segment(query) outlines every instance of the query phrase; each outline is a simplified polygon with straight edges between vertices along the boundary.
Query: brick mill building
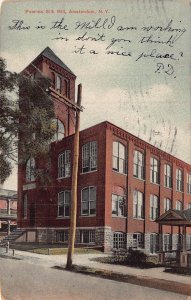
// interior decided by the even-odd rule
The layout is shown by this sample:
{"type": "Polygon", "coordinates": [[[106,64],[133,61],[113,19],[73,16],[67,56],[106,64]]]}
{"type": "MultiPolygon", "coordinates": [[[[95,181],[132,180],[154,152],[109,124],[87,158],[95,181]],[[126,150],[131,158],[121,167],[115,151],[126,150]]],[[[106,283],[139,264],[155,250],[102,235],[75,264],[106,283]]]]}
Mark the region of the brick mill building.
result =
{"type": "MultiPolygon", "coordinates": [[[[149,253],[156,253],[158,249],[158,237],[159,229],[155,219],[170,209],[176,210],[191,209],[191,165],[184,162],[142,140],[109,122],[105,121],[80,132],[79,164],[78,175],[76,245],[86,245],[100,247],[105,251],[118,248],[131,248],[142,249],[149,253]]],[[[67,244],[70,221],[71,181],[75,118],[75,114],[71,108],[67,106],[66,102],[58,96],[53,98],[55,109],[55,121],[57,132],[55,136],[55,141],[51,143],[51,162],[48,166],[43,164],[42,160],[35,160],[31,157],[26,164],[19,167],[18,188],[18,227],[24,230],[19,240],[26,241],[47,242],[51,243],[62,242],[67,244]],[[42,187],[40,183],[35,177],[34,168],[38,169],[49,168],[53,179],[49,185],[42,187]]],[[[74,103],[75,99],[75,81],[76,77],[70,69],[47,47],[23,72],[34,78],[38,77],[39,72],[52,79],[52,85],[55,90],[74,103]]],[[[176,249],[178,245],[178,227],[163,226],[163,249],[176,249]]],[[[187,228],[187,247],[191,249],[191,229],[187,228]]]]}

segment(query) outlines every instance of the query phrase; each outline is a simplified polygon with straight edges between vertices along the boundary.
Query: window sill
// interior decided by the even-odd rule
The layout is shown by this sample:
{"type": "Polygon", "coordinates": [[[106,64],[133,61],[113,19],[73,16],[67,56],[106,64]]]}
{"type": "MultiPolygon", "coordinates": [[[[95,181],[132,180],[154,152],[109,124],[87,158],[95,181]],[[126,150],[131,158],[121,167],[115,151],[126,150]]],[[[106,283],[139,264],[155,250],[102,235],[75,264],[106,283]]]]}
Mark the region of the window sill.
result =
{"type": "Polygon", "coordinates": [[[128,175],[126,173],[122,173],[118,171],[112,169],[112,172],[126,176],[128,175]]]}
{"type": "Polygon", "coordinates": [[[70,217],[59,216],[58,215],[56,219],[70,219],[70,217]]]}
{"type": "Polygon", "coordinates": [[[184,193],[184,191],[181,191],[176,189],[176,192],[184,193]]]}
{"type": "Polygon", "coordinates": [[[97,172],[97,168],[96,170],[85,172],[81,172],[80,175],[83,175],[91,173],[97,172]]]}
{"type": "Polygon", "coordinates": [[[122,216],[112,215],[112,218],[117,218],[126,219],[128,217],[122,216]]]}
{"type": "Polygon", "coordinates": [[[60,177],[55,180],[59,180],[57,181],[65,179],[67,178],[71,178],[71,176],[66,176],[68,177],[60,177]]]}
{"type": "Polygon", "coordinates": [[[133,217],[133,220],[137,220],[144,221],[146,219],[142,218],[139,218],[133,217]]]}
{"type": "Polygon", "coordinates": [[[79,216],[80,218],[85,217],[96,217],[96,215],[83,215],[79,216]]]}
{"type": "Polygon", "coordinates": [[[171,190],[172,190],[172,187],[170,187],[164,186],[164,188],[171,190]]]}
{"type": "Polygon", "coordinates": [[[150,182],[150,183],[155,185],[160,186],[160,183],[150,182]]]}
{"type": "Polygon", "coordinates": [[[145,179],[137,177],[133,175],[133,179],[134,178],[144,182],[147,181],[145,179]]]}

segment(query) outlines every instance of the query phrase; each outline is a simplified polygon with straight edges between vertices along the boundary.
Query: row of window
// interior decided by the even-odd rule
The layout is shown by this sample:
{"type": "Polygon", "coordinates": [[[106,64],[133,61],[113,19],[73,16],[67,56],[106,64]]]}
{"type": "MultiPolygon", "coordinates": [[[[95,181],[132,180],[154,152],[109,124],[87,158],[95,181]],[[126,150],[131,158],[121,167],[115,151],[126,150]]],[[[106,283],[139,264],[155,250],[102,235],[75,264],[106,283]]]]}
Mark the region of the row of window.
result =
{"type": "MultiPolygon", "coordinates": [[[[127,154],[126,156],[127,151],[125,146],[118,142],[114,141],[113,144],[113,170],[122,173],[126,174],[127,172],[127,154]]],[[[140,179],[145,179],[145,156],[143,152],[136,150],[134,151],[133,172],[133,176],[140,179]]],[[[150,161],[150,179],[151,183],[154,183],[159,184],[160,182],[160,165],[159,160],[151,156],[150,161]]],[[[164,164],[164,186],[170,188],[172,188],[172,166],[168,164],[164,164]]],[[[177,168],[176,173],[176,187],[177,191],[183,191],[183,170],[177,168]]],[[[190,195],[191,193],[191,174],[187,174],[187,191],[190,195]]]]}
{"type": "MultiPolygon", "coordinates": [[[[94,244],[95,242],[95,230],[80,230],[80,243],[89,244],[94,244]]],[[[59,242],[68,242],[69,234],[69,230],[64,230],[60,231],[57,231],[56,234],[56,241],[59,242]]]]}
{"type": "MultiPolygon", "coordinates": [[[[97,141],[91,141],[82,146],[82,173],[85,173],[97,170],[97,141]]],[[[122,173],[126,174],[127,164],[127,159],[126,150],[125,146],[118,142],[113,142],[113,170],[122,173]]],[[[65,150],[59,155],[58,160],[58,178],[66,178],[71,176],[71,150],[65,150]]],[[[145,179],[145,162],[144,153],[136,150],[134,152],[134,156],[133,173],[134,177],[141,179],[145,179]]],[[[153,183],[160,184],[160,166],[159,161],[155,158],[151,157],[150,162],[150,181],[153,183]]],[[[172,189],[172,167],[168,164],[164,164],[164,186],[172,189]]],[[[33,158],[32,158],[27,161],[26,170],[26,178],[29,182],[35,180],[35,176],[34,172],[35,166],[35,162],[33,158]]],[[[183,191],[183,170],[177,168],[176,173],[176,187],[177,191],[183,191]]],[[[187,174],[187,192],[191,195],[191,174],[187,174]]]]}
{"type": "MultiPolygon", "coordinates": [[[[92,186],[82,189],[81,194],[81,215],[84,216],[92,216],[96,215],[96,187],[92,186]]],[[[69,191],[63,191],[58,194],[58,217],[69,217],[70,215],[71,194],[71,192],[69,191]]]]}
{"type": "MultiPolygon", "coordinates": [[[[142,192],[135,190],[133,194],[133,217],[137,219],[144,219],[144,195],[142,192]]],[[[112,216],[126,216],[126,210],[127,212],[126,203],[126,197],[113,194],[112,195],[112,216]]],[[[159,200],[158,196],[150,194],[150,220],[154,220],[159,217],[159,200]]],[[[172,203],[170,199],[166,198],[164,198],[164,212],[172,208],[172,203]]],[[[183,210],[183,202],[181,201],[176,201],[176,209],[179,210],[183,210]]],[[[188,209],[191,209],[191,203],[188,204],[188,209]]]]}
{"type": "MultiPolygon", "coordinates": [[[[134,191],[133,198],[133,217],[136,218],[140,219],[144,219],[144,194],[139,191],[134,191]]],[[[154,220],[159,217],[159,200],[158,196],[150,194],[150,219],[153,220],[154,220]]],[[[164,198],[164,212],[172,208],[172,202],[170,199],[166,198],[164,198]]],[[[177,200],[176,203],[176,209],[178,210],[182,210],[184,209],[183,204],[183,202],[179,200],[177,200]]],[[[191,209],[191,203],[188,203],[188,209],[191,209]]]]}
{"type": "MultiPolygon", "coordinates": [[[[116,249],[125,249],[126,247],[126,234],[122,232],[114,232],[113,237],[113,248],[116,249]]],[[[144,247],[144,234],[142,233],[134,233],[132,236],[132,240],[131,247],[134,249],[143,249],[144,247]]],[[[155,233],[151,233],[153,234],[150,234],[150,253],[157,253],[158,250],[159,252],[159,234],[155,233]]],[[[172,235],[170,234],[164,234],[163,237],[163,251],[171,251],[172,249],[172,235]]],[[[181,248],[183,244],[183,237],[184,236],[180,235],[180,238],[178,234],[176,236],[176,243],[174,243],[174,250],[177,250],[181,248]]],[[[187,241],[187,248],[191,250],[191,235],[189,235],[189,237],[187,241]]]]}
{"type": "MultiPolygon", "coordinates": [[[[81,216],[96,216],[96,186],[89,186],[81,190],[81,216]]],[[[71,195],[71,191],[66,190],[58,193],[58,217],[70,217],[71,195]]],[[[112,216],[117,217],[126,217],[127,214],[126,197],[125,195],[112,194],[112,216]]],[[[133,218],[138,219],[144,219],[145,215],[144,214],[144,195],[142,192],[135,190],[133,193],[133,218]]],[[[150,219],[154,220],[159,217],[159,200],[158,196],[150,194],[150,219]]],[[[164,197],[164,212],[172,208],[172,203],[170,199],[164,197]]],[[[25,194],[23,201],[23,217],[26,218],[27,216],[27,194],[25,194]]],[[[176,210],[183,210],[183,201],[176,201],[176,210]]],[[[188,209],[191,209],[191,203],[188,204],[188,209]]]]}

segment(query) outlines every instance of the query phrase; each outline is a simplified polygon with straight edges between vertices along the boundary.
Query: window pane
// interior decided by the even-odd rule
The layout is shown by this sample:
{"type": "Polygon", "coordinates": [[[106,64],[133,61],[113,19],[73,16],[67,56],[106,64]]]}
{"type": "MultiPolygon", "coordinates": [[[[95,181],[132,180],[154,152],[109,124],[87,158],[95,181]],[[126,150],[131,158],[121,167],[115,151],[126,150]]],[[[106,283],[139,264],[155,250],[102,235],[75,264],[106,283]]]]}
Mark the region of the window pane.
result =
{"type": "Polygon", "coordinates": [[[125,146],[119,143],[119,158],[125,159],[125,146]]]}
{"type": "Polygon", "coordinates": [[[90,200],[95,200],[96,198],[96,188],[94,187],[90,187],[90,200]]]}
{"type": "Polygon", "coordinates": [[[113,142],[113,155],[118,157],[118,142],[113,142]]]}
{"type": "Polygon", "coordinates": [[[90,204],[90,215],[94,215],[96,212],[96,202],[95,201],[91,201],[90,204]]]}
{"type": "Polygon", "coordinates": [[[71,193],[68,191],[66,191],[65,194],[65,204],[70,204],[71,193]]]}
{"type": "Polygon", "coordinates": [[[82,192],[82,201],[87,201],[88,203],[89,197],[89,191],[86,187],[86,189],[83,189],[82,192]]]}
{"type": "Polygon", "coordinates": [[[65,217],[69,217],[70,215],[70,209],[69,205],[65,205],[65,217]]]}
{"type": "Polygon", "coordinates": [[[118,209],[117,200],[117,196],[116,195],[112,195],[112,213],[113,215],[117,215],[118,211],[118,210],[117,207],[118,209]]]}
{"type": "Polygon", "coordinates": [[[82,204],[82,214],[87,215],[89,214],[88,207],[88,202],[82,202],[81,206],[82,204]]]}

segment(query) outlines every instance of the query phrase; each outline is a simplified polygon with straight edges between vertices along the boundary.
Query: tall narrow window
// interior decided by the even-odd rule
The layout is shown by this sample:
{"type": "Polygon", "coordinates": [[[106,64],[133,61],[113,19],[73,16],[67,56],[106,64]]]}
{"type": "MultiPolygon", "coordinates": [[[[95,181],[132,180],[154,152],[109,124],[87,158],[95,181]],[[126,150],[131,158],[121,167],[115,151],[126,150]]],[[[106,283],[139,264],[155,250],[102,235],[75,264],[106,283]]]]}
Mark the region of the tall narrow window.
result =
{"type": "Polygon", "coordinates": [[[133,236],[133,243],[132,247],[135,249],[139,248],[143,248],[144,246],[144,238],[143,233],[134,233],[133,236]]]}
{"type": "Polygon", "coordinates": [[[157,219],[159,211],[159,204],[158,197],[155,195],[150,195],[150,219],[153,220],[157,219]]]}
{"type": "Polygon", "coordinates": [[[86,216],[96,215],[96,187],[91,186],[89,187],[82,189],[81,194],[81,215],[86,216]]]}
{"type": "Polygon", "coordinates": [[[166,164],[164,166],[164,186],[170,188],[172,188],[172,167],[170,165],[166,164]]]}
{"type": "Polygon", "coordinates": [[[163,239],[163,250],[166,251],[171,251],[172,249],[172,236],[169,234],[164,234],[163,239]]]}
{"type": "Polygon", "coordinates": [[[126,174],[126,150],[125,146],[118,142],[114,141],[113,144],[113,170],[118,172],[126,174]]]}
{"type": "Polygon", "coordinates": [[[138,191],[134,191],[133,196],[133,217],[138,219],[142,219],[144,218],[144,214],[143,197],[143,193],[142,193],[138,191]]]}
{"type": "Polygon", "coordinates": [[[33,158],[31,158],[27,161],[26,166],[26,180],[29,181],[35,181],[36,178],[35,173],[35,159],[33,158]]]}
{"type": "Polygon", "coordinates": [[[144,154],[142,152],[135,150],[134,153],[134,164],[133,175],[138,178],[140,179],[144,179],[144,154]]]}
{"type": "Polygon", "coordinates": [[[191,194],[191,174],[187,174],[187,193],[191,194]]]}
{"type": "Polygon", "coordinates": [[[183,202],[178,200],[177,202],[176,200],[176,209],[179,210],[183,210],[183,202]]]}
{"type": "Polygon", "coordinates": [[[164,212],[165,212],[172,208],[171,204],[171,200],[167,198],[164,198],[164,212]]]}
{"type": "Polygon", "coordinates": [[[53,119],[52,122],[51,127],[54,131],[55,132],[54,134],[53,141],[57,141],[62,139],[63,137],[64,139],[65,133],[65,129],[63,123],[58,119],[53,119]]]}
{"type": "Polygon", "coordinates": [[[150,162],[150,180],[153,184],[154,183],[158,184],[159,182],[159,161],[155,158],[151,157],[150,162]]]}
{"type": "Polygon", "coordinates": [[[55,86],[56,92],[57,90],[60,94],[61,92],[61,77],[57,75],[56,76],[56,82],[55,86]]]}
{"type": "Polygon", "coordinates": [[[58,217],[69,217],[70,215],[70,210],[71,196],[71,192],[69,191],[63,191],[58,193],[58,217]]]}
{"type": "Polygon", "coordinates": [[[157,252],[159,249],[159,238],[158,234],[154,233],[153,232],[150,236],[150,253],[153,253],[151,254],[157,253],[157,252]]]}
{"type": "Polygon", "coordinates": [[[84,173],[97,170],[97,143],[96,141],[92,141],[82,146],[82,172],[84,173]]]}
{"type": "Polygon", "coordinates": [[[70,155],[71,157],[71,152],[70,150],[66,150],[61,154],[59,155],[58,160],[58,178],[63,178],[70,177],[71,175],[71,160],[70,155]]]}
{"type": "Polygon", "coordinates": [[[179,169],[177,169],[176,172],[176,187],[177,191],[183,191],[183,171],[179,169]]]}
{"type": "Polygon", "coordinates": [[[125,196],[121,196],[113,194],[112,195],[112,216],[125,216],[125,196]]]}

